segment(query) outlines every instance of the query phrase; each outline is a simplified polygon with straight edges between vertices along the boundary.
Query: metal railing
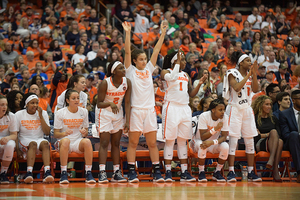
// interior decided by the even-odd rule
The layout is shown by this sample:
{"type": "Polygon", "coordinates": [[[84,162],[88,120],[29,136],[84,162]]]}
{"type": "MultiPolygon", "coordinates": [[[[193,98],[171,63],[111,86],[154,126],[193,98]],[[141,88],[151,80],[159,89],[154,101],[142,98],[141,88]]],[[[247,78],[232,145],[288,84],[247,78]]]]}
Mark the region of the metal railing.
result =
{"type": "Polygon", "coordinates": [[[98,1],[96,0],[96,5],[97,13],[101,15],[102,17],[106,17],[108,25],[109,23],[110,25],[110,17],[111,11],[102,1],[98,0],[98,1]],[[105,16],[101,11],[101,5],[105,10],[105,16]]]}

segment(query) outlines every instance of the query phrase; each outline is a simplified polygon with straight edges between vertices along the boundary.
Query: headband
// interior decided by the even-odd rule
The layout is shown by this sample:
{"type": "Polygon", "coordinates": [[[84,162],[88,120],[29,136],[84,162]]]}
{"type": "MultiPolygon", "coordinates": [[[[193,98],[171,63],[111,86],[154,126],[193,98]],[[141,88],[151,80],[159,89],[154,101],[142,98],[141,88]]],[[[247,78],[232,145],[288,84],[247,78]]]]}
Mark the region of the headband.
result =
{"type": "Polygon", "coordinates": [[[239,67],[239,65],[245,58],[249,58],[250,57],[246,54],[243,54],[238,60],[237,66],[238,65],[239,67]]]}
{"type": "Polygon", "coordinates": [[[113,65],[111,69],[111,72],[112,74],[115,69],[119,64],[123,64],[119,61],[116,61],[113,65]]]}
{"type": "Polygon", "coordinates": [[[178,57],[177,56],[178,53],[180,53],[182,52],[178,51],[177,55],[176,53],[171,60],[171,64],[173,64],[175,60],[177,60],[178,57]]]}
{"type": "Polygon", "coordinates": [[[28,103],[32,100],[35,99],[39,100],[37,96],[38,95],[31,95],[26,99],[24,107],[25,108],[28,103]]]}

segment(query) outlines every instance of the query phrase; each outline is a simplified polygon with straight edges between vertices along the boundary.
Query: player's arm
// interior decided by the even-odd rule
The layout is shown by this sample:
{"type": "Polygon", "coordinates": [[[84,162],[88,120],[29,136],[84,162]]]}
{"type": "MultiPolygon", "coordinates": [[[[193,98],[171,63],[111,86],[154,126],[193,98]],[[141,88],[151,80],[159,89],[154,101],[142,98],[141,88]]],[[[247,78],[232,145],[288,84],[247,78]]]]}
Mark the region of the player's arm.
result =
{"type": "Polygon", "coordinates": [[[126,121],[124,129],[124,132],[128,132],[129,130],[129,123],[131,111],[131,95],[132,85],[130,80],[128,78],[127,80],[127,84],[128,86],[124,97],[125,99],[125,109],[126,121]]]}
{"type": "MultiPolygon", "coordinates": [[[[42,113],[43,113],[43,109],[42,111],[41,107],[38,107],[38,111],[40,120],[43,133],[48,136],[49,135],[51,130],[50,125],[49,127],[45,120],[42,113]]],[[[50,119],[45,119],[48,120],[50,119]]]]}
{"type": "Polygon", "coordinates": [[[63,129],[54,129],[54,137],[58,139],[60,139],[69,135],[73,133],[73,131],[69,129],[67,129],[67,130],[63,132],[61,130],[63,129]]]}
{"type": "Polygon", "coordinates": [[[105,80],[104,79],[98,87],[98,92],[97,107],[100,108],[104,108],[111,107],[113,113],[115,114],[119,112],[119,110],[117,106],[114,102],[104,102],[105,96],[106,96],[107,88],[107,81],[105,80]]]}
{"type": "Polygon", "coordinates": [[[192,86],[190,77],[187,75],[189,78],[188,89],[188,93],[191,98],[192,98],[197,95],[198,92],[201,86],[205,81],[207,79],[207,75],[204,75],[199,81],[198,85],[194,88],[192,86]]]}
{"type": "Polygon", "coordinates": [[[162,46],[167,30],[167,25],[161,25],[161,33],[160,37],[153,50],[152,56],[151,56],[150,60],[153,66],[155,66],[157,61],[157,58],[162,46]]]}
{"type": "Polygon", "coordinates": [[[131,24],[129,22],[125,22],[123,23],[122,24],[123,28],[125,31],[125,50],[124,65],[126,69],[131,65],[131,44],[130,40],[131,28],[131,24]]]}
{"type": "Polygon", "coordinates": [[[227,136],[229,135],[229,131],[221,131],[221,137],[218,138],[218,142],[219,144],[226,141],[227,136]]]}
{"type": "Polygon", "coordinates": [[[257,74],[256,74],[258,67],[257,61],[255,61],[251,69],[252,79],[251,87],[252,85],[252,91],[255,93],[259,92],[259,87],[257,78],[257,74]]]}
{"type": "Polygon", "coordinates": [[[252,73],[248,73],[241,82],[237,82],[232,74],[229,74],[228,78],[229,80],[229,84],[236,92],[240,92],[241,88],[242,89],[249,78],[251,74],[252,73]]]}
{"type": "Polygon", "coordinates": [[[203,130],[205,129],[201,129],[199,130],[200,132],[201,140],[204,141],[211,137],[213,135],[220,131],[223,126],[223,122],[220,122],[217,124],[218,125],[209,130],[207,129],[203,130]]]}

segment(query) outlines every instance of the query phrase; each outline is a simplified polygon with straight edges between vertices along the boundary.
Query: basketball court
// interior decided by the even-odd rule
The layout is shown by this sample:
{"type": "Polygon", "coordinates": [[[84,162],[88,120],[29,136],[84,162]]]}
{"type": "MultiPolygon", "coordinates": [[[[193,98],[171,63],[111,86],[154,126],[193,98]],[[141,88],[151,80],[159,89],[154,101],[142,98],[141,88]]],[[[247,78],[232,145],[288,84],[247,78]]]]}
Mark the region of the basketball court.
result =
{"type": "Polygon", "coordinates": [[[178,199],[192,199],[219,200],[228,199],[232,200],[237,199],[241,200],[262,199],[279,199],[281,200],[300,199],[300,184],[293,182],[285,182],[281,183],[267,182],[256,183],[250,182],[222,183],[212,182],[210,181],[206,183],[182,183],[177,181],[172,183],[162,183],[142,182],[133,184],[127,183],[117,184],[119,183],[99,184],[98,183],[91,185],[83,183],[71,183],[67,185],[61,185],[57,183],[51,184],[36,183],[28,185],[23,183],[19,184],[0,185],[0,199],[37,200],[56,200],[69,199],[106,200],[116,200],[120,199],[141,200],[145,199],[149,200],[178,199]]]}

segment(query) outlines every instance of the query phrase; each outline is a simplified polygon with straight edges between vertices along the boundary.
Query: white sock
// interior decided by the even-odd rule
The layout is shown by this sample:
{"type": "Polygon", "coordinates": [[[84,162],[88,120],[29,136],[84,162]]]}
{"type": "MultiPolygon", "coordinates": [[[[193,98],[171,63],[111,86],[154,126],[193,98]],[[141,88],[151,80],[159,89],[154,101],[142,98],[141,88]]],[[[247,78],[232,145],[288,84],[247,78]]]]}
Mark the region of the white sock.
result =
{"type": "Polygon", "coordinates": [[[113,165],[114,174],[117,170],[121,169],[120,168],[120,165],[118,163],[117,165],[113,165]]]}
{"type": "Polygon", "coordinates": [[[101,171],[105,171],[106,165],[104,164],[100,164],[99,167],[100,172],[101,171]]]}
{"type": "Polygon", "coordinates": [[[187,164],[181,164],[181,170],[183,174],[187,169],[187,164]]]}
{"type": "Polygon", "coordinates": [[[234,173],[234,166],[229,166],[229,171],[233,171],[234,173]]]}
{"type": "Polygon", "coordinates": [[[32,172],[33,168],[34,167],[27,167],[27,172],[32,172]]]}
{"type": "Polygon", "coordinates": [[[251,173],[253,169],[253,166],[248,166],[248,173],[251,173]]]}
{"type": "Polygon", "coordinates": [[[159,162],[152,162],[153,165],[159,164],[159,162]]]}
{"type": "Polygon", "coordinates": [[[61,172],[67,171],[67,165],[63,166],[61,166],[61,172]]]}
{"type": "Polygon", "coordinates": [[[135,162],[128,162],[129,165],[135,165],[135,162]]]}
{"type": "Polygon", "coordinates": [[[47,172],[45,171],[50,170],[50,166],[44,166],[44,171],[47,172]]]}
{"type": "Polygon", "coordinates": [[[8,167],[1,166],[1,175],[3,172],[7,173],[8,167]]]}
{"type": "Polygon", "coordinates": [[[221,170],[223,167],[224,166],[218,163],[216,169],[216,171],[221,171],[221,170]]]}
{"type": "Polygon", "coordinates": [[[199,174],[200,172],[204,172],[204,167],[206,166],[202,165],[198,165],[199,170],[199,174]]]}
{"type": "Polygon", "coordinates": [[[92,165],[85,165],[85,172],[90,171],[91,171],[92,167],[92,165]]]}
{"type": "Polygon", "coordinates": [[[171,164],[169,164],[165,165],[165,167],[166,171],[170,170],[171,172],[171,164]]]}

